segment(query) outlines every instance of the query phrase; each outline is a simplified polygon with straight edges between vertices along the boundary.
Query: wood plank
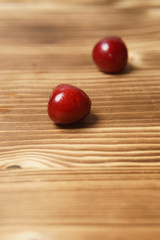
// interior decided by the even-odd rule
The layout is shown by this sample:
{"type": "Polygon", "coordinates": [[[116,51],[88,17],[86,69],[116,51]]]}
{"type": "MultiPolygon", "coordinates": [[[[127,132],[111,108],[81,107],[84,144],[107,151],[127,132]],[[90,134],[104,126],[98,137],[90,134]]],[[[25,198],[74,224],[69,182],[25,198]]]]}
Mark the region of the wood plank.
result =
{"type": "Polygon", "coordinates": [[[159,136],[160,132],[159,115],[159,68],[160,58],[158,53],[159,49],[159,20],[158,3],[154,1],[141,2],[135,1],[121,1],[96,3],[92,1],[85,2],[65,2],[51,1],[38,3],[29,1],[18,3],[7,3],[1,2],[0,9],[0,58],[1,86],[0,90],[1,96],[0,102],[1,144],[0,168],[4,169],[16,164],[22,168],[26,168],[79,167],[89,167],[118,165],[159,165],[159,136]],[[83,122],[70,128],[59,128],[51,123],[47,115],[47,103],[52,88],[61,83],[67,83],[75,85],[86,91],[92,100],[92,111],[89,117],[83,122]],[[119,75],[107,75],[99,72],[92,62],[91,53],[93,47],[97,40],[107,35],[116,35],[120,36],[126,41],[129,51],[129,64],[125,72],[119,75]]]}
{"type": "Polygon", "coordinates": [[[86,170],[82,169],[54,170],[29,171],[15,170],[3,172],[0,177],[1,184],[0,187],[0,202],[5,204],[0,204],[0,235],[2,239],[19,239],[23,240],[30,239],[44,239],[48,240],[53,239],[66,239],[66,237],[72,239],[81,239],[83,238],[87,240],[100,238],[105,239],[135,239],[135,237],[143,239],[148,239],[151,237],[158,240],[160,233],[159,227],[160,221],[160,205],[159,201],[160,175],[160,168],[151,167],[145,168],[134,167],[120,168],[113,167],[108,169],[86,170]]]}
{"type": "Polygon", "coordinates": [[[159,40],[160,2],[156,0],[143,1],[135,0],[86,0],[46,0],[24,0],[20,1],[10,0],[0,0],[0,172],[0,240],[61,240],[65,239],[104,240],[133,240],[138,239],[145,240],[160,240],[160,198],[159,194],[160,182],[160,85],[159,81],[160,51],[159,40]],[[47,115],[47,105],[50,94],[53,88],[62,83],[72,84],[86,91],[92,101],[92,107],[91,114],[82,122],[69,127],[58,127],[51,122],[47,115]],[[112,35],[117,35],[123,38],[129,49],[129,63],[124,73],[113,75],[108,75],[101,72],[94,66],[91,56],[91,52],[94,45],[99,39],[112,35]]]}

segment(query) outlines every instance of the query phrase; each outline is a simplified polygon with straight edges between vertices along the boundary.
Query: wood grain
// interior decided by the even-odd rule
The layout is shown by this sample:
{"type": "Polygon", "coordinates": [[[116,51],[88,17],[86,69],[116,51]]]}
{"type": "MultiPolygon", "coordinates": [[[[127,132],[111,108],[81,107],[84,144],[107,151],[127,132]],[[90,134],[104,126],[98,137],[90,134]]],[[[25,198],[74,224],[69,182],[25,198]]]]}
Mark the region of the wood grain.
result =
{"type": "Polygon", "coordinates": [[[48,240],[53,239],[83,239],[87,240],[96,239],[134,239],[159,239],[159,235],[160,213],[159,208],[160,168],[148,167],[149,168],[133,167],[121,168],[111,167],[108,169],[91,170],[87,169],[45,170],[33,171],[3,171],[0,177],[1,184],[0,189],[1,195],[0,216],[0,233],[1,239],[29,240],[33,239],[37,240],[46,239],[48,240]]]}
{"type": "Polygon", "coordinates": [[[138,239],[145,240],[160,240],[160,197],[159,193],[160,183],[160,66],[159,24],[160,20],[160,2],[156,0],[141,1],[137,0],[72,0],[54,1],[26,0],[21,1],[9,0],[0,0],[0,172],[0,240],[51,240],[76,239],[93,240],[100,239],[119,240],[138,239]],[[72,84],[83,89],[90,97],[92,101],[92,110],[90,115],[82,122],[69,127],[58,127],[49,120],[47,113],[47,105],[50,94],[53,88],[60,83],[72,84]],[[124,73],[113,75],[108,75],[101,72],[94,66],[91,56],[93,46],[99,39],[112,35],[121,36],[128,46],[129,52],[129,63],[124,73]]]}
{"type": "Polygon", "coordinates": [[[58,167],[88,167],[117,165],[159,165],[160,128],[159,97],[159,67],[160,63],[159,50],[159,6],[156,1],[141,2],[137,1],[109,1],[97,3],[97,1],[79,2],[81,1],[59,3],[58,1],[40,2],[24,1],[18,4],[11,1],[7,3],[1,2],[0,9],[0,52],[1,92],[0,121],[1,125],[0,146],[1,154],[0,168],[5,169],[15,164],[22,168],[31,169],[58,167]],[[86,91],[92,100],[92,111],[90,116],[82,123],[71,128],[59,128],[51,123],[47,115],[47,102],[52,89],[59,83],[67,83],[75,85],[86,91]],[[129,63],[125,72],[119,75],[107,75],[98,71],[91,59],[91,52],[94,45],[99,39],[108,35],[120,35],[125,41],[129,50],[129,63]]]}

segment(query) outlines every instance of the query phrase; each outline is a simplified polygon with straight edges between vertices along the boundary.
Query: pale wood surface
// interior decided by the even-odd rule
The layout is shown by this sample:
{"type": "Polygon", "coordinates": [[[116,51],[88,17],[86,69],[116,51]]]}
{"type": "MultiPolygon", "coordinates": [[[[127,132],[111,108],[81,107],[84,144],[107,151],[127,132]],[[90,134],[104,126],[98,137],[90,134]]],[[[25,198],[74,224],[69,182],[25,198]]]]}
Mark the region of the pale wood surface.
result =
{"type": "Polygon", "coordinates": [[[95,240],[99,239],[118,240],[138,239],[143,240],[160,239],[160,91],[160,1],[154,0],[146,1],[134,0],[105,0],[31,1],[0,1],[0,152],[0,240],[56,240],[71,239],[95,240]],[[92,100],[92,110],[90,116],[83,122],[70,128],[68,127],[60,128],[51,123],[47,115],[47,104],[52,88],[61,83],[68,83],[79,87],[86,91],[92,100]],[[109,35],[117,35],[123,38],[129,48],[129,63],[125,72],[118,75],[107,75],[97,70],[91,59],[91,52],[94,45],[98,40],[109,35]]]}

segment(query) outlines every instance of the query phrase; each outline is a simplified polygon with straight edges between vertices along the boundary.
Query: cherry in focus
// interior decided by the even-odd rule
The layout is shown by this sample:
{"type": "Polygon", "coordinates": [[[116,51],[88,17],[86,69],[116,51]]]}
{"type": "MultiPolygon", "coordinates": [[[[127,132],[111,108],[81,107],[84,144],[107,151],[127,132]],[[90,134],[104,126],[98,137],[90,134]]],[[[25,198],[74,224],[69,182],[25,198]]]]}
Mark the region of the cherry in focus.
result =
{"type": "Polygon", "coordinates": [[[87,94],[80,89],[71,85],[67,84],[61,84],[56,87],[53,91],[50,98],[48,105],[48,114],[51,120],[55,122],[57,124],[69,124],[74,123],[82,119],[88,115],[90,111],[91,105],[91,101],[87,94]]]}
{"type": "Polygon", "coordinates": [[[103,39],[96,44],[93,50],[92,55],[94,61],[101,71],[103,71],[107,73],[116,73],[120,72],[124,69],[127,64],[128,57],[128,53],[127,48],[124,42],[118,37],[109,37],[103,39]]]}

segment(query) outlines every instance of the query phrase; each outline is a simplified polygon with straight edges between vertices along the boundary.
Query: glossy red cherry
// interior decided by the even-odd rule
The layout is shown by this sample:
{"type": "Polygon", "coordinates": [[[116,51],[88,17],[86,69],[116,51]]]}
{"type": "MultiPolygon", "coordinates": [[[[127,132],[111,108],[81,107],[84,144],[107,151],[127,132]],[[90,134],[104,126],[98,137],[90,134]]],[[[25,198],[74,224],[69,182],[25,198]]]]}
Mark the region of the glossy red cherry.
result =
{"type": "Polygon", "coordinates": [[[87,96],[85,92],[78,88],[68,84],[61,84],[56,87],[53,91],[50,98],[48,105],[48,114],[52,121],[53,121],[58,124],[69,124],[74,123],[82,119],[89,114],[91,106],[91,101],[89,97],[87,96]]]}
{"type": "Polygon", "coordinates": [[[93,50],[92,55],[93,59],[95,63],[99,68],[101,70],[107,73],[116,73],[122,71],[125,67],[127,63],[128,57],[127,48],[124,42],[118,37],[109,37],[103,39],[96,44],[93,50]]]}

